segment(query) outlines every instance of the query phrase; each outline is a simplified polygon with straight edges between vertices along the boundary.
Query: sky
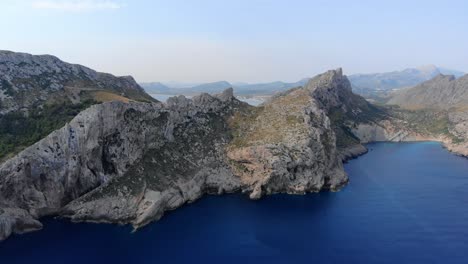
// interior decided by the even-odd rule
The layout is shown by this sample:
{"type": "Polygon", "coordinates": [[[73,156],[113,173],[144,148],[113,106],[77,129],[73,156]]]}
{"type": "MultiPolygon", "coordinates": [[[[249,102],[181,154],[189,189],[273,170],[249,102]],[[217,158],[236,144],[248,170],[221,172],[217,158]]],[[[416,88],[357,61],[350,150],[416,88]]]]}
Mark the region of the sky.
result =
{"type": "Polygon", "coordinates": [[[312,76],[327,70],[342,67],[346,74],[392,71],[422,65],[431,64],[468,72],[468,0],[416,1],[400,0],[385,1],[255,0],[20,0],[0,0],[0,26],[1,30],[0,49],[37,54],[52,54],[68,62],[81,64],[97,70],[118,75],[132,75],[140,82],[160,81],[205,82],[224,80],[232,82],[246,82],[293,81],[312,76]]]}

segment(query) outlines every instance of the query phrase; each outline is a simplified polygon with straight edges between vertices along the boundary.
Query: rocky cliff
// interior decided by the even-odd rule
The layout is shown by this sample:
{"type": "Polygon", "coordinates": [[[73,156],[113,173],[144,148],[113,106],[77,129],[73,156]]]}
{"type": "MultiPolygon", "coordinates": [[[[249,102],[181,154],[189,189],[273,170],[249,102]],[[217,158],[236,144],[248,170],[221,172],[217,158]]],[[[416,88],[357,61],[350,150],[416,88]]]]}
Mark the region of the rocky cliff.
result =
{"type": "Polygon", "coordinates": [[[93,106],[82,112],[69,123],[0,166],[0,238],[4,239],[12,233],[20,233],[41,228],[38,218],[48,215],[58,215],[67,217],[75,221],[87,221],[132,224],[136,229],[160,217],[167,211],[197,199],[205,193],[247,192],[253,200],[272,193],[302,193],[324,189],[336,190],[348,182],[336,146],[336,137],[326,110],[314,96],[314,91],[331,81],[330,76],[341,75],[341,71],[331,71],[310,81],[309,88],[297,88],[276,97],[270,102],[259,108],[250,106],[234,98],[232,88],[216,96],[204,94],[188,99],[182,96],[172,98],[166,103],[111,102],[93,106]]]}
{"type": "Polygon", "coordinates": [[[347,180],[336,147],[336,137],[326,110],[314,96],[313,86],[322,87],[334,81],[330,76],[340,75],[342,71],[330,71],[311,80],[307,87],[299,87],[278,95],[262,106],[246,112],[238,112],[230,121],[234,137],[227,149],[227,154],[232,163],[232,167],[243,183],[253,188],[250,197],[258,198],[265,194],[281,192],[296,193],[303,193],[313,191],[318,191],[325,188],[335,190],[339,189],[347,180]]]}

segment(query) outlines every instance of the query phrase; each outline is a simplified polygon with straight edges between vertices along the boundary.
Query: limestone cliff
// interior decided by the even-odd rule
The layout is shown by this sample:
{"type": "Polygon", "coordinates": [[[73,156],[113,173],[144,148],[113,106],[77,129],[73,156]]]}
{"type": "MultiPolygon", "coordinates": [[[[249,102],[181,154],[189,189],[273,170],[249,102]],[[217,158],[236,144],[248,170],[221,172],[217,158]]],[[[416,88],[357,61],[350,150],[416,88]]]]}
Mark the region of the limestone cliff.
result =
{"type": "MultiPolygon", "coordinates": [[[[323,106],[313,97],[313,93],[305,88],[298,88],[278,96],[271,102],[259,108],[250,106],[234,98],[232,88],[216,96],[204,94],[188,99],[182,96],[172,98],[166,103],[111,102],[93,106],[82,112],[64,127],[56,131],[11,159],[0,165],[0,238],[4,239],[12,233],[20,233],[41,228],[38,218],[48,215],[58,215],[68,217],[75,221],[87,221],[131,224],[137,228],[161,217],[166,210],[170,210],[197,199],[205,193],[221,193],[239,191],[248,192],[253,199],[272,193],[302,193],[324,189],[336,190],[348,181],[337,151],[335,134],[323,106]]],[[[310,82],[326,86],[326,75],[310,82]]]]}
{"type": "MultiPolygon", "coordinates": [[[[343,171],[342,163],[337,154],[336,143],[336,138],[329,119],[320,102],[314,98],[313,91],[308,88],[299,87],[276,96],[269,102],[258,108],[254,108],[250,111],[236,113],[230,121],[234,137],[227,149],[227,154],[231,161],[231,165],[235,172],[240,176],[242,183],[253,188],[250,197],[259,199],[262,195],[280,192],[297,193],[302,193],[324,189],[338,190],[347,181],[347,177],[343,171]]],[[[309,81],[309,86],[316,85],[320,87],[325,86],[331,81],[327,76],[337,74],[334,70],[309,81]]]]}

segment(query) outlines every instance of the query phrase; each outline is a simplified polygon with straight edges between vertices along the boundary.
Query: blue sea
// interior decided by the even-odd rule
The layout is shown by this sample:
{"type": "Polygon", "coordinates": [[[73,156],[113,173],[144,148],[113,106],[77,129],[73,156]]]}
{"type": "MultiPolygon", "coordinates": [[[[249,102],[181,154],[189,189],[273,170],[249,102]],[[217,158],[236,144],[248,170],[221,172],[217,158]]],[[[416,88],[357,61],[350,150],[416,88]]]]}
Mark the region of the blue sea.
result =
{"type": "Polygon", "coordinates": [[[129,227],[101,224],[72,224],[65,220],[45,219],[43,231],[12,237],[0,244],[0,263],[218,263],[238,263],[245,262],[270,263],[468,263],[468,159],[456,156],[446,151],[439,143],[425,142],[421,143],[381,143],[369,144],[369,153],[344,165],[351,182],[338,193],[324,192],[302,196],[286,195],[273,195],[257,201],[251,201],[244,195],[207,196],[193,203],[168,213],[160,220],[135,233],[129,227]]]}

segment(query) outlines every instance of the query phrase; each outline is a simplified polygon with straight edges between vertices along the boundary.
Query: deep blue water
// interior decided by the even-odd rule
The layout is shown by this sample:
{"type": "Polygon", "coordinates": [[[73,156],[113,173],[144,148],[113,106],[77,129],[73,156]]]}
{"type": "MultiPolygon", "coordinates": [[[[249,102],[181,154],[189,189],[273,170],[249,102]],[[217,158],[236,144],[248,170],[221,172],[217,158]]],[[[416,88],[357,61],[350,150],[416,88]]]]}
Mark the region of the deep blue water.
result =
{"type": "Polygon", "coordinates": [[[468,263],[468,160],[449,153],[437,143],[378,143],[369,145],[371,152],[345,165],[350,177],[350,184],[337,193],[324,192],[302,196],[276,195],[257,201],[251,201],[242,195],[208,196],[196,202],[169,213],[159,221],[134,234],[129,227],[92,224],[72,224],[63,220],[46,219],[44,230],[20,236],[14,236],[0,244],[0,263],[169,263],[202,261],[206,263],[249,261],[275,263],[468,263]]]}

